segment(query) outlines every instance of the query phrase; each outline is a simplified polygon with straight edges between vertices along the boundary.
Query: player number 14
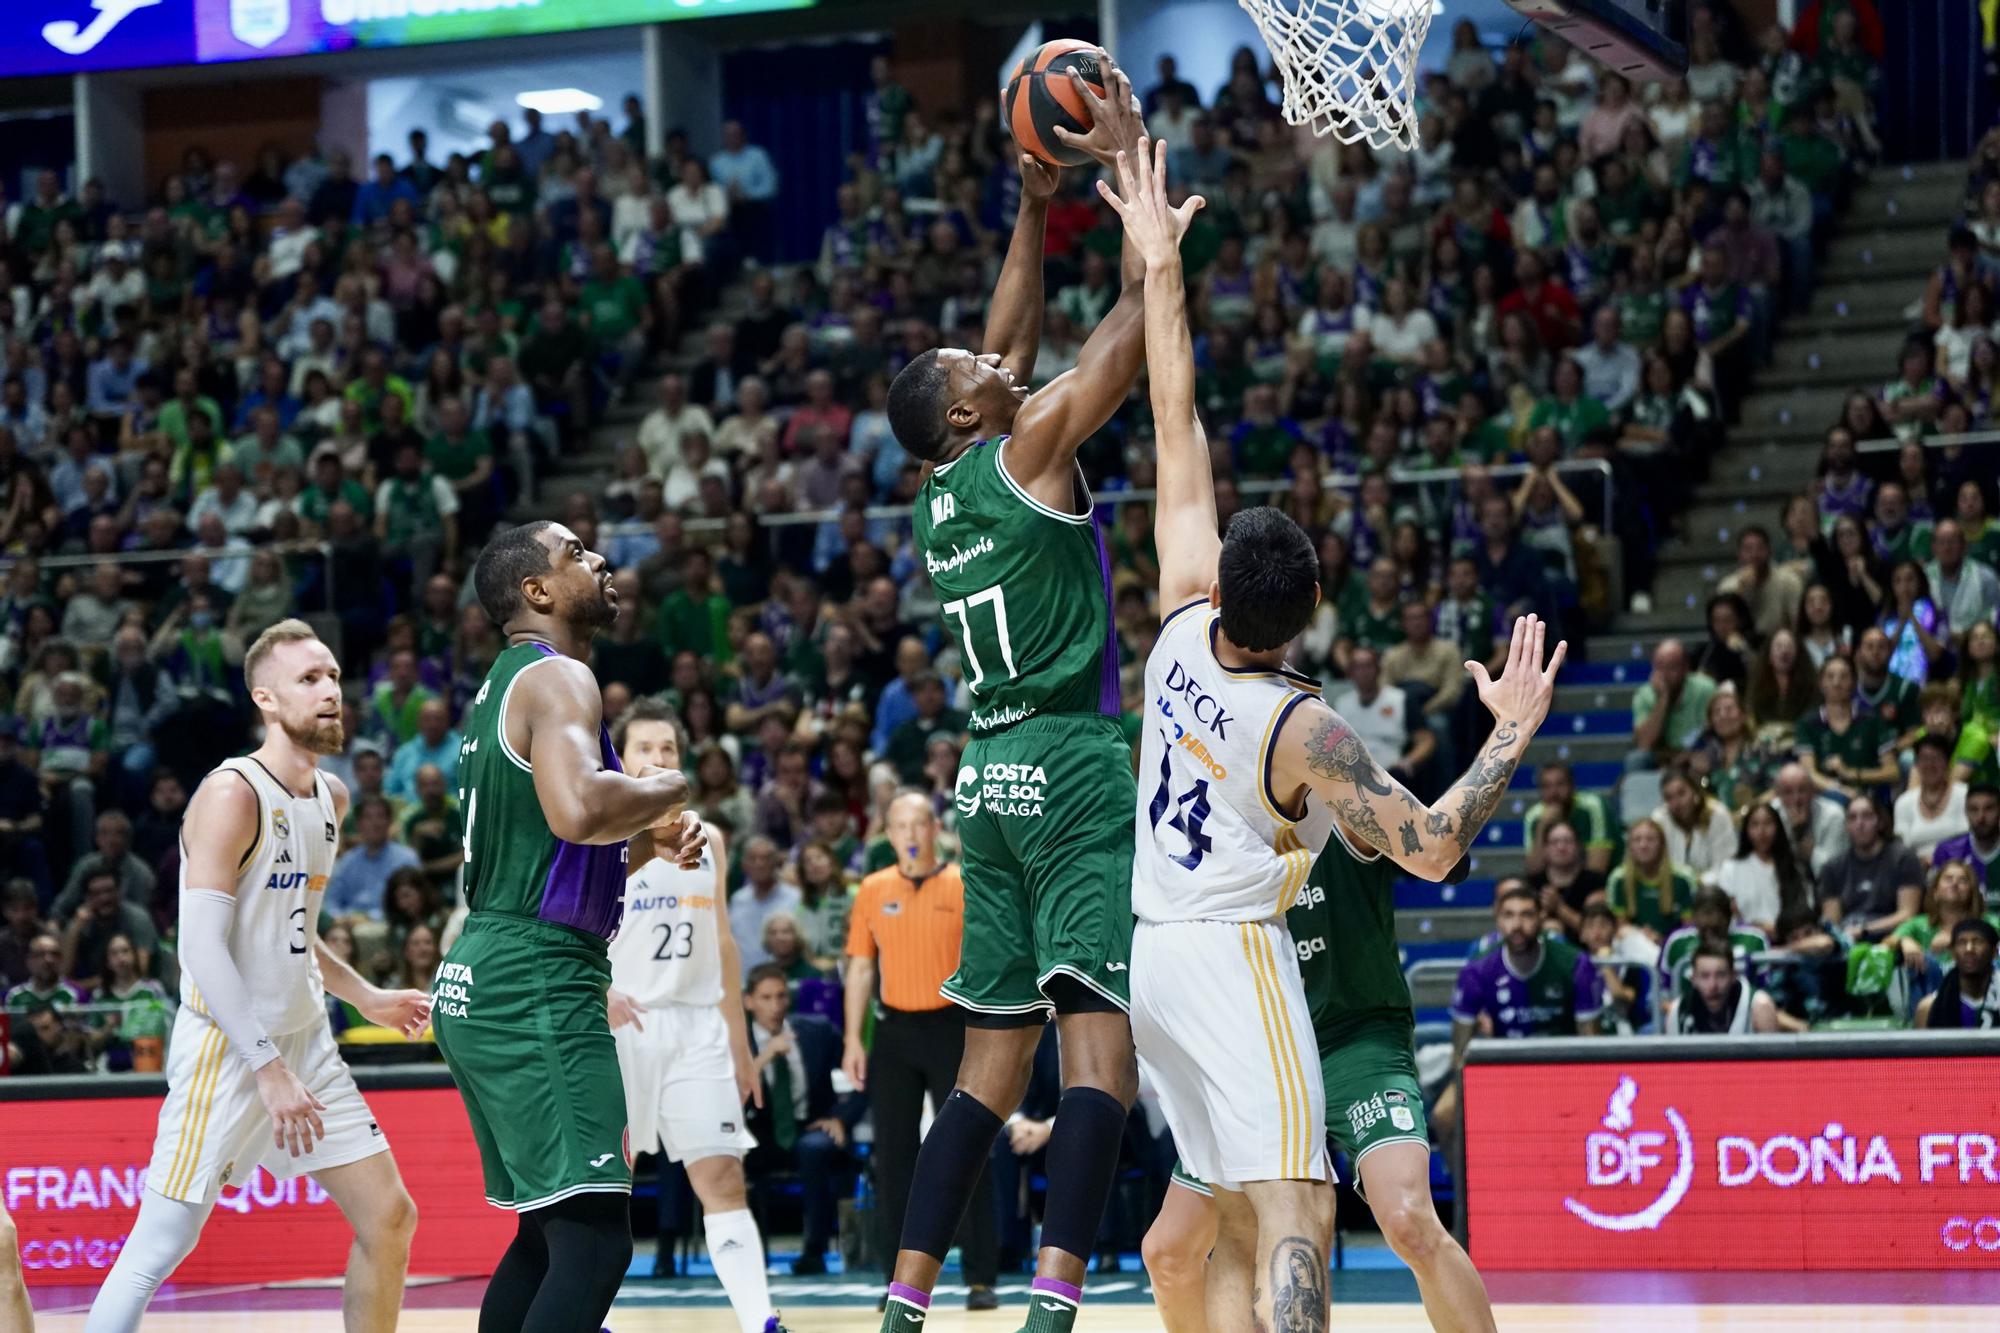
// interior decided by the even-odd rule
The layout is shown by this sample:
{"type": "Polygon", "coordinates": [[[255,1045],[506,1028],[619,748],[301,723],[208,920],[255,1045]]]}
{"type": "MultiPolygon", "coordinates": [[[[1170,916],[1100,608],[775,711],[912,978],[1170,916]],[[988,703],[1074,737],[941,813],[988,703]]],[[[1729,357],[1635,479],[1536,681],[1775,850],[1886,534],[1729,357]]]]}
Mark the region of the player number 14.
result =
{"type": "Polygon", "coordinates": [[[942,607],[943,614],[957,617],[961,627],[961,641],[971,674],[967,681],[967,688],[974,694],[979,693],[986,674],[975,646],[970,614],[973,609],[985,604],[991,604],[996,628],[1000,658],[1005,667],[1007,680],[1018,674],[1013,656],[1004,596],[1001,587],[997,584],[961,599],[945,603],[942,607]]]}

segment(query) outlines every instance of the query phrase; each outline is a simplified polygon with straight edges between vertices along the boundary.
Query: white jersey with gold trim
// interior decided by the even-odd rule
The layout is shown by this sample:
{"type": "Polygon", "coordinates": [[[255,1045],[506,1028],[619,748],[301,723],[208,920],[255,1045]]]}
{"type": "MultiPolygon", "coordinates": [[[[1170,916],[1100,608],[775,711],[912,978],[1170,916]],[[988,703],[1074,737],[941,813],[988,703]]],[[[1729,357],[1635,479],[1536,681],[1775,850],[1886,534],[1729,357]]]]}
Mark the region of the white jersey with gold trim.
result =
{"type": "MultiPolygon", "coordinates": [[[[314,771],[312,795],[296,796],[253,756],[225,760],[216,771],[228,770],[249,784],[258,801],[258,834],[237,875],[228,949],[245,985],[256,1020],[272,1038],[326,1022],[323,983],[314,955],[321,901],[338,852],[338,824],[332,792],[324,776],[314,771]]],[[[182,970],[181,1001],[200,1016],[208,1013],[190,973],[182,970]]],[[[184,839],[180,888],[220,888],[215,885],[188,885],[184,839]]]]}
{"type": "Polygon", "coordinates": [[[1214,653],[1220,616],[1202,600],[1170,612],[1148,660],[1136,823],[1132,910],[1141,921],[1265,921],[1282,917],[1299,893],[1333,826],[1332,813],[1315,802],[1298,821],[1283,814],[1268,787],[1271,744],[1291,709],[1320,692],[1317,681],[1290,670],[1234,670],[1223,666],[1214,653]]]}
{"type": "Polygon", "coordinates": [[[715,856],[721,842],[719,832],[709,826],[703,855],[695,869],[684,869],[656,856],[627,878],[622,920],[608,950],[614,987],[649,1009],[671,1004],[715,1006],[723,996],[717,916],[718,877],[715,856]]]}

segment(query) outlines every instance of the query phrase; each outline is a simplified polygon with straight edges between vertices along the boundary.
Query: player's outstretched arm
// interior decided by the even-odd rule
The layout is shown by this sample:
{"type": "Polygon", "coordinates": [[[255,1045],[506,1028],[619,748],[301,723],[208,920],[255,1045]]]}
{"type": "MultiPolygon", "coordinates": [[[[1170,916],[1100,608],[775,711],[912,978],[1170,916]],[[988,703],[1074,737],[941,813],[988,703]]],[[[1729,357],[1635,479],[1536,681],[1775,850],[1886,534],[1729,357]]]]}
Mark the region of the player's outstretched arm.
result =
{"type": "Polygon", "coordinates": [[[1017,164],[1022,178],[1022,193],[1012,236],[989,306],[983,351],[1000,355],[1002,363],[1021,382],[1029,381],[1038,352],[1044,308],[1045,235],[1048,203],[1060,181],[1060,170],[1024,153],[1020,153],[1017,164]]]}
{"type": "Polygon", "coordinates": [[[1277,737],[1272,789],[1280,793],[1305,789],[1328,806],[1351,833],[1389,856],[1398,866],[1426,880],[1443,881],[1494,813],[1525,751],[1550,708],[1556,678],[1566,654],[1566,642],[1558,644],[1545,669],[1541,665],[1546,630],[1538,617],[1530,615],[1516,621],[1505,668],[1498,679],[1491,678],[1481,663],[1467,662],[1482,701],[1495,716],[1494,732],[1463,776],[1435,803],[1426,807],[1386,772],[1340,715],[1315,699],[1293,710],[1277,737]]]}
{"type": "MultiPolygon", "coordinates": [[[[1133,389],[1145,354],[1143,263],[1129,234],[1124,242],[1120,298],[1085,340],[1075,367],[1032,395],[1016,415],[1005,463],[1015,481],[1039,499],[1065,509],[1069,507],[1075,456],[1081,444],[1104,425],[1133,389]]],[[[1114,167],[1119,152],[1149,152],[1128,78],[1113,66],[1107,66],[1107,97],[1099,99],[1079,78],[1074,84],[1093,109],[1094,123],[1089,135],[1064,135],[1064,142],[1089,152],[1106,167],[1114,167]]]]}
{"type": "Polygon", "coordinates": [[[688,785],[680,773],[663,771],[643,777],[631,777],[604,767],[600,737],[602,707],[600,691],[587,665],[572,658],[555,658],[546,666],[525,673],[514,688],[511,708],[518,709],[528,731],[526,748],[537,796],[550,830],[564,841],[586,845],[605,845],[625,841],[676,814],[688,801],[688,785]]]}
{"type": "Polygon", "coordinates": [[[1097,189],[1124,221],[1126,240],[1138,250],[1145,263],[1145,356],[1155,423],[1158,466],[1155,537],[1160,566],[1161,613],[1206,595],[1217,576],[1220,544],[1209,449],[1195,406],[1193,354],[1187,316],[1180,242],[1195,213],[1206,203],[1201,196],[1191,196],[1177,209],[1169,204],[1166,190],[1167,146],[1159,140],[1148,153],[1117,155],[1118,191],[1099,180],[1097,189]]]}

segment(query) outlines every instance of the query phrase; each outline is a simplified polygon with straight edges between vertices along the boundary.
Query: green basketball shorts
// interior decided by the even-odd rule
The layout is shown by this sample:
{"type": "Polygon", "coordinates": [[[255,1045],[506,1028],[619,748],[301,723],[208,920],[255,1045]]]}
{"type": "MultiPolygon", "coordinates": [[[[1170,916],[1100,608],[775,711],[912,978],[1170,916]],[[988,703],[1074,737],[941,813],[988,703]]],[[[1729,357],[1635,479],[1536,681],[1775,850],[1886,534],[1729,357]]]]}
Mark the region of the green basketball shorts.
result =
{"type": "MultiPolygon", "coordinates": [[[[1321,1056],[1321,1071],[1325,1088],[1327,1130],[1348,1160],[1348,1177],[1356,1190],[1364,1193],[1359,1164],[1372,1149],[1394,1142],[1415,1142],[1429,1147],[1428,1127],[1416,1072],[1409,1027],[1401,1023],[1371,1023],[1347,1029],[1321,1056]]],[[[1213,1187],[1192,1174],[1177,1159],[1171,1177],[1172,1183],[1206,1196],[1213,1196],[1213,1187]]]]}
{"type": "Polygon", "coordinates": [[[1399,1023],[1374,1023],[1348,1029],[1331,1045],[1322,1049],[1321,1067],[1325,1085],[1328,1127],[1341,1151],[1349,1158],[1351,1174],[1358,1180],[1360,1162],[1371,1150],[1392,1142],[1414,1142],[1428,1146],[1429,1138],[1421,1089],[1417,1079],[1409,1027],[1399,1023]]]}
{"type": "Polygon", "coordinates": [[[1122,1011],[1129,1008],[1128,969],[1132,930],[1130,891],[1136,800],[1131,748],[1114,718],[1090,714],[1060,714],[1029,719],[992,736],[972,738],[963,755],[956,788],[958,831],[962,840],[965,911],[960,965],[941,990],[945,997],[976,1014],[1034,1021],[1055,1009],[1047,988],[1054,977],[1068,976],[1122,1011]]]}
{"type": "Polygon", "coordinates": [[[605,1009],[610,972],[605,941],[569,928],[520,917],[474,912],[444,961],[432,991],[435,1038],[461,1093],[482,1160],[487,1201],[497,1207],[525,1212],[583,1192],[630,1192],[632,1180],[622,1079],[605,1009]]]}

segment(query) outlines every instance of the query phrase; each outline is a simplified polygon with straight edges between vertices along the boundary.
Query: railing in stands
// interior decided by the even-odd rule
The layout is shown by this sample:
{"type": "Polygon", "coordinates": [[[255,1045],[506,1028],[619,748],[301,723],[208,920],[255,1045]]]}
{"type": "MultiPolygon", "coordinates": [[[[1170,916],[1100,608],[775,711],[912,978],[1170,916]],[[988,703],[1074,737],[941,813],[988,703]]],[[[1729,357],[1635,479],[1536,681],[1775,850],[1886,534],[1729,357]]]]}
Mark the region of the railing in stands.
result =
{"type": "Polygon", "coordinates": [[[1913,441],[1906,441],[1898,437],[1885,437],[1859,442],[1856,446],[1857,453],[1879,453],[1897,451],[1906,443],[1915,442],[1926,448],[1943,448],[2000,444],[2000,430],[1989,430],[1949,434],[1925,435],[1913,441]]]}
{"type": "MultiPolygon", "coordinates": [[[[1603,516],[1610,517],[1615,496],[1611,464],[1604,459],[1575,459],[1556,463],[1555,471],[1565,474],[1596,474],[1600,479],[1603,516]]],[[[1393,485],[1413,486],[1457,481],[1462,475],[1461,469],[1445,468],[1414,469],[1392,468],[1388,474],[1393,485]]],[[[765,526],[811,525],[838,521],[841,511],[836,509],[765,515],[758,520],[765,526]]],[[[1114,509],[1131,503],[1151,503],[1158,493],[1148,488],[1101,492],[1093,496],[1099,509],[1114,509]]],[[[1240,482],[1238,489],[1244,496],[1277,494],[1289,488],[1289,482],[1282,480],[1240,482]]],[[[1488,466],[1485,471],[1496,480],[1519,479],[1534,470],[1524,463],[1488,466]]],[[[683,528],[690,534],[724,532],[727,519],[689,518],[683,528]]],[[[908,518],[909,510],[902,505],[872,506],[863,513],[870,521],[908,518]]],[[[1329,474],[1323,481],[1324,490],[1357,489],[1362,479],[1358,473],[1329,474]]],[[[644,525],[629,521],[605,526],[607,535],[641,531],[644,525]]]]}
{"type": "MultiPolygon", "coordinates": [[[[141,565],[180,561],[191,555],[203,555],[213,566],[234,561],[248,562],[257,552],[268,550],[281,555],[314,555],[323,562],[325,599],[328,609],[337,610],[332,543],[327,542],[299,541],[286,543],[263,543],[241,550],[214,551],[198,547],[153,551],[124,551],[107,554],[59,554],[35,557],[42,570],[89,569],[104,563],[141,565]]],[[[24,557],[9,555],[0,557],[0,576],[9,571],[24,557]]]]}

